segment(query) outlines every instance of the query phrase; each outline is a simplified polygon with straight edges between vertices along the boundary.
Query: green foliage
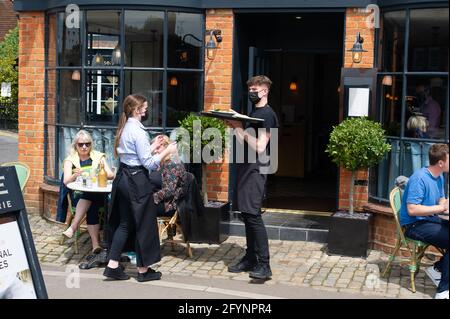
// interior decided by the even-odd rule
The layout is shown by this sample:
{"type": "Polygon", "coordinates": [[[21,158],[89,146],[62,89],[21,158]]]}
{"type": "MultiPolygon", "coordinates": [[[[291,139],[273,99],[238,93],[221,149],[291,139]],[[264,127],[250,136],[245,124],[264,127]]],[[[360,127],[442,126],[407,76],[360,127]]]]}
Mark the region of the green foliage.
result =
{"type": "MultiPolygon", "coordinates": [[[[217,155],[215,159],[222,157],[226,146],[226,141],[225,134],[226,126],[223,121],[216,118],[206,117],[196,115],[191,113],[191,114],[184,118],[183,120],[179,121],[180,127],[185,129],[189,132],[190,140],[190,145],[187,145],[187,143],[182,143],[182,136],[177,136],[177,141],[181,148],[182,153],[189,147],[189,150],[191,158],[191,164],[193,161],[193,151],[194,125],[194,121],[200,121],[201,129],[202,136],[206,129],[211,128],[215,128],[219,130],[221,135],[221,145],[213,143],[209,144],[213,139],[214,137],[205,138],[200,137],[201,139],[201,152],[207,144],[211,149],[211,155],[217,155]]],[[[196,154],[197,156],[201,156],[201,154],[196,154]]]]}
{"type": "Polygon", "coordinates": [[[16,68],[16,61],[18,58],[18,49],[19,37],[18,27],[10,30],[5,37],[5,38],[0,44],[0,82],[11,82],[11,99],[17,102],[18,94],[18,71],[16,68]]]}
{"type": "Polygon", "coordinates": [[[371,121],[366,118],[350,118],[345,120],[333,128],[326,150],[333,162],[351,171],[355,171],[359,169],[366,168],[376,165],[391,148],[391,146],[385,142],[385,132],[379,123],[371,121]]]}

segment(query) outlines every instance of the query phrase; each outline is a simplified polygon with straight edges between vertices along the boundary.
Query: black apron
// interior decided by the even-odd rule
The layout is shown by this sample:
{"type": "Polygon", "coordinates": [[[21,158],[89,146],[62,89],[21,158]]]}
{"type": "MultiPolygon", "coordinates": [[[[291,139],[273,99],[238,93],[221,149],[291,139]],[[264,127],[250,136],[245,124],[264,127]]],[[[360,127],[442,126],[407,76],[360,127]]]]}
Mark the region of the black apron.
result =
{"type": "MultiPolygon", "coordinates": [[[[124,182],[128,185],[128,189],[130,200],[130,212],[133,217],[136,239],[139,245],[143,264],[149,266],[161,260],[160,243],[159,236],[156,213],[156,208],[153,198],[153,187],[150,181],[147,169],[143,167],[136,167],[132,168],[121,164],[116,177],[113,182],[112,188],[108,222],[109,226],[109,237],[110,245],[115,231],[120,223],[120,215],[117,210],[116,195],[117,188],[122,179],[126,179],[124,182]]],[[[132,234],[130,234],[127,243],[126,247],[129,248],[134,242],[132,234]]],[[[134,249],[125,249],[125,251],[130,250],[134,249]]]]}
{"type": "Polygon", "coordinates": [[[256,215],[261,214],[261,208],[265,190],[265,186],[267,178],[267,175],[261,174],[259,170],[261,166],[259,163],[244,163],[242,164],[238,164],[237,171],[238,178],[237,185],[237,198],[238,210],[241,212],[256,215]]]}

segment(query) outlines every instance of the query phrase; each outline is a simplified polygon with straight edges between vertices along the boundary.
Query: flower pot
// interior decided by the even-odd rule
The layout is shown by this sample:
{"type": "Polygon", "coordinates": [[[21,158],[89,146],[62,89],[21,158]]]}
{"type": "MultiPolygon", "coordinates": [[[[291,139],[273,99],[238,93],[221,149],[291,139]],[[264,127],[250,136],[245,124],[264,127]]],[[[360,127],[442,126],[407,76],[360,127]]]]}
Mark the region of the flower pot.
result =
{"type": "Polygon", "coordinates": [[[191,238],[188,240],[192,243],[197,243],[220,244],[227,239],[229,233],[226,228],[228,224],[223,222],[229,221],[229,214],[230,206],[229,202],[210,202],[204,207],[203,216],[199,216],[198,220],[195,224],[191,225],[192,229],[191,238]]]}
{"type": "Polygon", "coordinates": [[[335,255],[341,255],[353,257],[360,257],[367,258],[367,251],[369,247],[369,238],[370,224],[372,215],[368,213],[358,213],[350,214],[347,212],[336,212],[331,218],[330,228],[328,236],[328,254],[335,255]]]}

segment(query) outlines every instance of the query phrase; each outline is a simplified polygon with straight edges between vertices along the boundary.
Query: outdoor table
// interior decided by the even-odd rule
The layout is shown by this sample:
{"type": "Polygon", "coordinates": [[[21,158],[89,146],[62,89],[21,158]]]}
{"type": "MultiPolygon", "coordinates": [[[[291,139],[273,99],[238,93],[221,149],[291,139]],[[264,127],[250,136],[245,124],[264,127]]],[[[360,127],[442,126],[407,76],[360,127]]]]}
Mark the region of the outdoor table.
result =
{"type": "MultiPolygon", "coordinates": [[[[81,181],[77,181],[66,184],[68,188],[74,191],[88,192],[109,194],[112,190],[112,181],[109,179],[106,187],[99,187],[96,183],[88,187],[83,185],[81,181]]],[[[104,248],[101,252],[95,255],[88,255],[86,258],[86,262],[83,262],[78,266],[83,269],[88,269],[99,266],[107,263],[107,249],[104,248]]],[[[105,196],[104,212],[103,225],[103,239],[102,246],[107,248],[108,244],[108,240],[107,236],[108,232],[107,230],[108,204],[108,196],[105,196]]]]}

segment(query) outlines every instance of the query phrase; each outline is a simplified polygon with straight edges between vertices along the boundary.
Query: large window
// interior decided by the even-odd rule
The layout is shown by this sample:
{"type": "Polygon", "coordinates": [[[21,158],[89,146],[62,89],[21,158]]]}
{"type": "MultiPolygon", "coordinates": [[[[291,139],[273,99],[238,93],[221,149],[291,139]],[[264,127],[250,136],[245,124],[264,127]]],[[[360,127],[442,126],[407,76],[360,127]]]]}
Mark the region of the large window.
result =
{"type": "Polygon", "coordinates": [[[175,12],[167,10],[129,10],[107,9],[80,10],[79,28],[67,28],[66,23],[66,12],[55,12],[47,14],[46,35],[46,121],[45,125],[46,147],[45,173],[50,180],[58,180],[62,172],[62,161],[67,155],[73,138],[77,131],[82,128],[91,132],[97,150],[107,153],[108,160],[112,166],[118,165],[113,156],[113,147],[114,137],[122,107],[122,101],[129,94],[137,93],[146,96],[150,107],[150,118],[144,123],[150,135],[170,130],[178,125],[178,121],[190,113],[200,111],[203,107],[204,15],[199,12],[175,12]]]}
{"type": "Polygon", "coordinates": [[[394,185],[395,178],[400,175],[410,176],[416,169],[428,165],[428,149],[434,143],[449,143],[449,129],[448,50],[449,13],[448,8],[430,8],[426,9],[408,9],[383,13],[379,55],[378,91],[379,119],[386,131],[387,137],[393,149],[376,168],[370,173],[370,195],[372,199],[387,201],[389,192],[394,185]]]}

